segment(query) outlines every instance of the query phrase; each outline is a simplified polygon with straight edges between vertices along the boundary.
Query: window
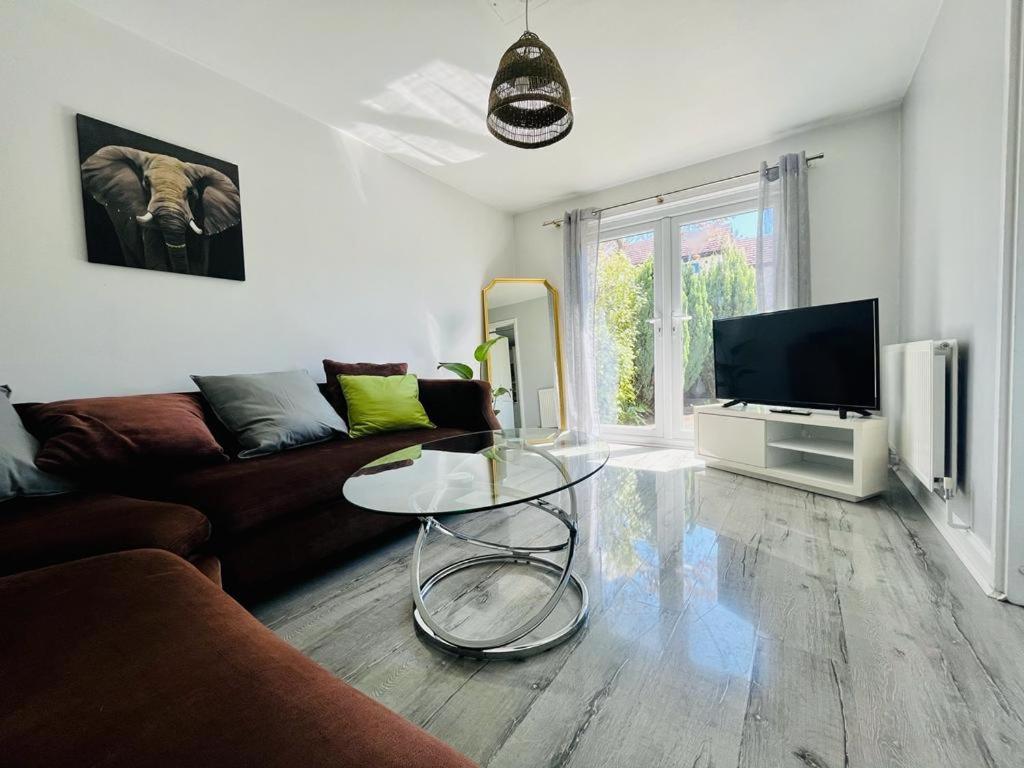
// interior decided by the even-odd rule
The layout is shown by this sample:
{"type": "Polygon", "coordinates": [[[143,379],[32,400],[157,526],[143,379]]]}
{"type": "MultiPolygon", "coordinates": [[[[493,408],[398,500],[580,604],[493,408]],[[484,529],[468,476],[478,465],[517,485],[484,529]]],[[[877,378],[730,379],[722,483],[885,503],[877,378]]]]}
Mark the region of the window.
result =
{"type": "MultiPolygon", "coordinates": [[[[596,317],[596,359],[598,414],[607,432],[624,436],[641,434],[692,441],[693,406],[714,399],[714,379],[712,325],[714,320],[758,311],[756,250],[758,215],[752,190],[748,188],[728,201],[722,201],[635,224],[604,224],[598,253],[596,317]]],[[[768,269],[773,265],[771,209],[764,216],[765,252],[761,268],[768,269]]]]}

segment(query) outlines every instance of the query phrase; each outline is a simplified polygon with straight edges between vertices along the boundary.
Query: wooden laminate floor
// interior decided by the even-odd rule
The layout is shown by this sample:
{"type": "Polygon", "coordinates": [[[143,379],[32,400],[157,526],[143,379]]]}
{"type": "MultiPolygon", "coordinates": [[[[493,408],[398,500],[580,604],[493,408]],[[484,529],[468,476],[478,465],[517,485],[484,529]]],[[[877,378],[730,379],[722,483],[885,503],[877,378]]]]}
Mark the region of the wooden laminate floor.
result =
{"type": "MultiPolygon", "coordinates": [[[[425,645],[412,628],[409,571],[412,535],[253,609],[258,617],[285,639],[341,677],[486,766],[696,767],[909,768],[1024,766],[1024,609],[987,599],[896,479],[884,497],[856,505],[704,468],[681,451],[619,446],[605,469],[582,489],[582,547],[576,568],[590,588],[590,624],[566,644],[523,661],[488,662],[452,657],[425,645]]],[[[431,594],[432,607],[465,636],[509,626],[522,617],[518,607],[544,599],[545,578],[505,568],[470,571],[431,594]]],[[[481,514],[459,521],[466,532],[539,543],[558,536],[550,518],[533,510],[481,514]]],[[[428,544],[426,568],[470,553],[447,540],[428,544]]],[[[571,598],[549,623],[562,620],[574,609],[571,598]]]]}

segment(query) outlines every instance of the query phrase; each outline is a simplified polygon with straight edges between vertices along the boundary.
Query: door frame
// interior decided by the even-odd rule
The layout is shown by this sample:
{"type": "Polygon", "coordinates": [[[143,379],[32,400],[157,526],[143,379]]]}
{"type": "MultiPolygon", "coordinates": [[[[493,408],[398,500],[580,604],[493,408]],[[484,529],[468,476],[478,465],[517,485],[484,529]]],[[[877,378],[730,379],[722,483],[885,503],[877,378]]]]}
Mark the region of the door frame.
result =
{"type": "Polygon", "coordinates": [[[993,531],[991,541],[993,557],[991,595],[1024,606],[1024,310],[1024,161],[1024,142],[1021,131],[1024,124],[1024,17],[1019,2],[1008,3],[1009,16],[1007,46],[1006,123],[1004,136],[1003,243],[1000,267],[1000,281],[996,402],[995,458],[992,471],[995,488],[993,531]]]}

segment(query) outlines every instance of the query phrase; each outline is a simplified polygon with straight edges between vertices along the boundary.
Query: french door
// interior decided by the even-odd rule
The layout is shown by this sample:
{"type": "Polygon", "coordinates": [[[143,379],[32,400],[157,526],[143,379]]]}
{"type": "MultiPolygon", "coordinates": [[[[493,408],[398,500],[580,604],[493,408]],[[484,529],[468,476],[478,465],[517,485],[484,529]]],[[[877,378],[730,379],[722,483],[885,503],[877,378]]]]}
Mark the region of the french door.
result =
{"type": "MultiPolygon", "coordinates": [[[[757,312],[754,258],[757,230],[756,202],[749,193],[710,206],[706,205],[652,220],[611,223],[602,227],[598,259],[595,355],[598,410],[603,435],[623,441],[693,444],[693,406],[714,399],[712,331],[713,319],[757,312]]],[[[765,217],[765,235],[770,234],[771,215],[765,217]]]]}

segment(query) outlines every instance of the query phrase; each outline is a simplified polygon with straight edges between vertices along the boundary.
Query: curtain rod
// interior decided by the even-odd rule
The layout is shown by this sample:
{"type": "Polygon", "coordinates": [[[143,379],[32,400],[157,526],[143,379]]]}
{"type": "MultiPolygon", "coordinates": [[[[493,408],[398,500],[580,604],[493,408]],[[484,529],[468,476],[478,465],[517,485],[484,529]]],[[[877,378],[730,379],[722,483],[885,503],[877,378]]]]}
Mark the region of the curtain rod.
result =
{"type": "MultiPolygon", "coordinates": [[[[657,200],[659,204],[664,202],[663,198],[672,195],[701,188],[720,183],[760,174],[760,169],[750,171],[666,192],[656,194],[621,203],[614,204],[597,210],[602,213],[611,210],[651,200],[657,200]]],[[[542,222],[542,226],[554,226],[559,229],[562,224],[562,219],[553,219],[542,222]]],[[[807,163],[824,158],[824,152],[806,158],[807,163]]],[[[778,164],[769,166],[769,170],[778,168],[778,164]]]]}

